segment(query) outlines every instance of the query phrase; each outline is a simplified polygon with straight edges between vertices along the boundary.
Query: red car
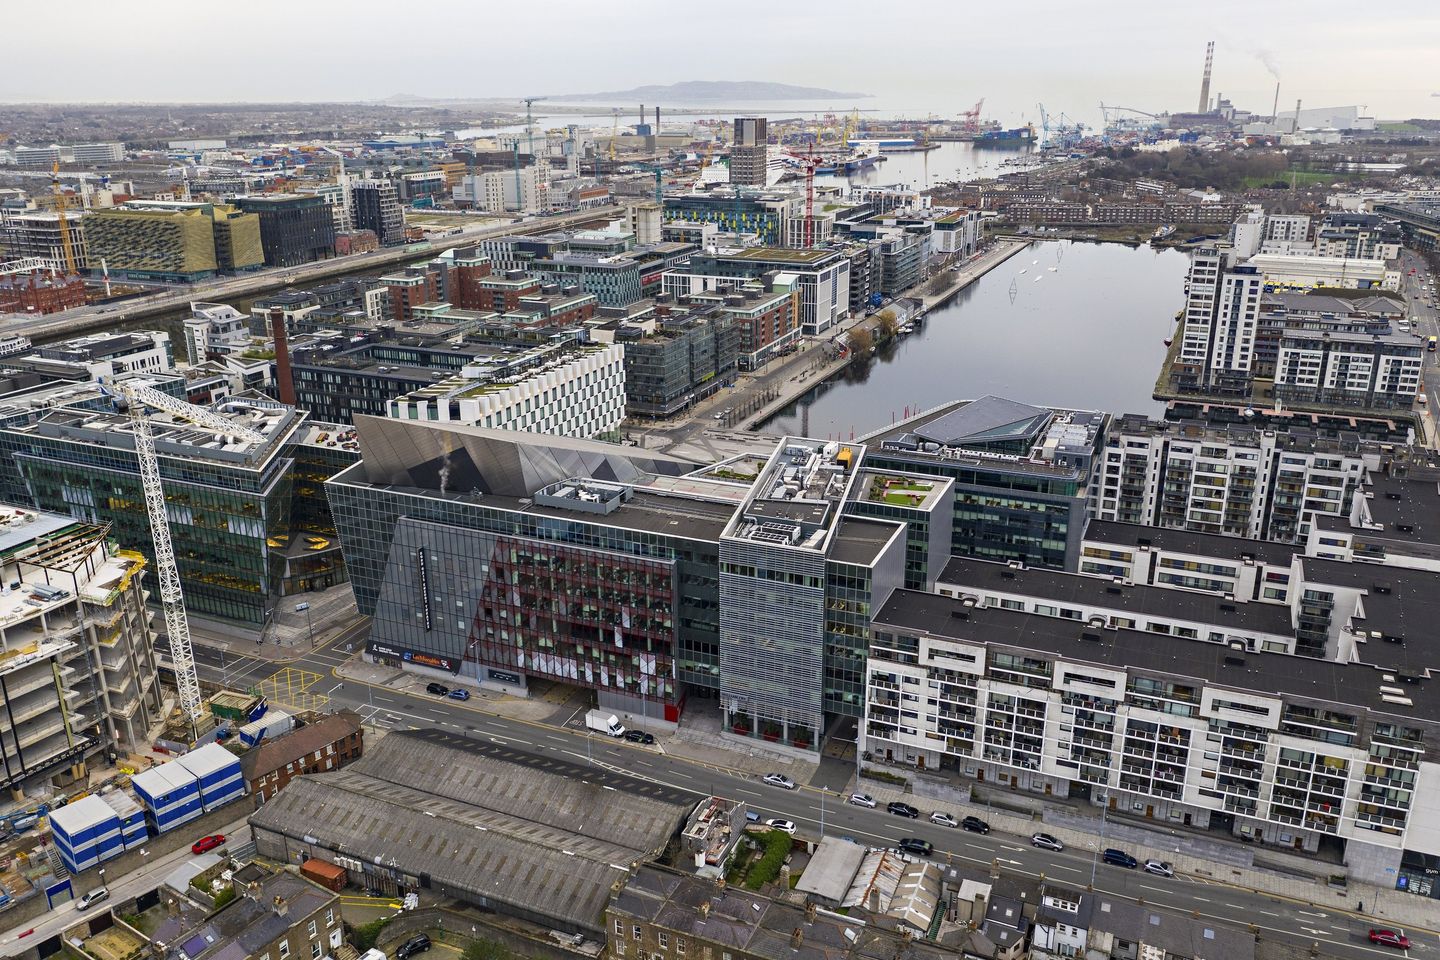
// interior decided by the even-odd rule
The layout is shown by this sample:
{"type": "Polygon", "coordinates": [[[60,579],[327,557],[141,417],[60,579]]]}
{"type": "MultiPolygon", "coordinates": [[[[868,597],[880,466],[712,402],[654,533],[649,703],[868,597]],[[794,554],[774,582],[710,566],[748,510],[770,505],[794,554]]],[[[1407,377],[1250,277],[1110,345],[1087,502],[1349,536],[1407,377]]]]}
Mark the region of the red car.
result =
{"type": "Polygon", "coordinates": [[[209,835],[201,838],[192,844],[192,853],[198,854],[210,851],[225,844],[227,838],[223,835],[209,835]]]}
{"type": "Polygon", "coordinates": [[[1369,934],[1369,941],[1372,943],[1404,949],[1408,949],[1412,946],[1409,937],[1388,929],[1370,929],[1369,934]]]}

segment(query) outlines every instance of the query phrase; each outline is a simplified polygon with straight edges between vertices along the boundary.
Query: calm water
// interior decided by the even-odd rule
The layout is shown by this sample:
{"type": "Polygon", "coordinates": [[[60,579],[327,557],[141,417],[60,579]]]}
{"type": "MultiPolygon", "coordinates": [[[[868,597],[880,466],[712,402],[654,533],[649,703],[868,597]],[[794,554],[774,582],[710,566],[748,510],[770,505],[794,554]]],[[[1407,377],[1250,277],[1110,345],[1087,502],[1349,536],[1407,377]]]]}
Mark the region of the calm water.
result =
{"type": "Polygon", "coordinates": [[[911,413],[953,400],[995,394],[1030,403],[1124,413],[1158,413],[1162,405],[1150,398],[1182,298],[1187,259],[1183,253],[1117,245],[1050,241],[1029,246],[965,290],[950,304],[930,314],[917,331],[816,388],[769,420],[762,428],[771,433],[799,433],[802,427],[801,405],[808,405],[810,436],[847,438],[903,418],[908,407],[911,413]]]}

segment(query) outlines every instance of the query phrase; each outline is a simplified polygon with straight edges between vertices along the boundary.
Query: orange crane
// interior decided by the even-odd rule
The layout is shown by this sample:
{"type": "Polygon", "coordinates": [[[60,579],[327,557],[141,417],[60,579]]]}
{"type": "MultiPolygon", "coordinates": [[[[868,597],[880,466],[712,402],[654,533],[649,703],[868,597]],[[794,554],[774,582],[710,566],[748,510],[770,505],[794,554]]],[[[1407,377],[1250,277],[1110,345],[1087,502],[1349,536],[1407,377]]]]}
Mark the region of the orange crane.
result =
{"type": "Polygon", "coordinates": [[[805,219],[803,230],[803,248],[812,248],[814,241],[814,222],[813,218],[814,200],[814,176],[815,168],[823,162],[823,158],[808,150],[804,153],[790,152],[789,155],[799,161],[805,170],[806,186],[805,219]]]}
{"type": "Polygon", "coordinates": [[[963,131],[974,133],[979,131],[979,124],[981,111],[983,107],[984,98],[982,97],[971,110],[962,111],[960,115],[964,118],[963,131]]]}
{"type": "Polygon", "coordinates": [[[52,187],[57,215],[57,224],[60,232],[61,244],[66,271],[66,275],[74,275],[78,273],[66,213],[66,197],[60,186],[59,165],[58,160],[52,163],[52,187]]]}

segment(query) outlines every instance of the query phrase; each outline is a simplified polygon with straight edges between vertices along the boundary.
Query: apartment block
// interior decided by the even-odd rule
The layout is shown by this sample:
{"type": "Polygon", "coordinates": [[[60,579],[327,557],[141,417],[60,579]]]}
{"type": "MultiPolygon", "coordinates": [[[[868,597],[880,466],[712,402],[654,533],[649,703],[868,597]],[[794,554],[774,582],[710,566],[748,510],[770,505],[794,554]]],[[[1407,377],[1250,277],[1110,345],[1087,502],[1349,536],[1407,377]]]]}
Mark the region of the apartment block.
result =
{"type": "MultiPolygon", "coordinates": [[[[55,212],[32,209],[11,210],[0,206],[0,239],[6,250],[8,259],[25,259],[34,258],[48,261],[54,269],[65,269],[64,246],[59,215],[55,212]]],[[[85,229],[87,214],[82,211],[67,212],[65,223],[73,258],[78,269],[83,269],[88,263],[85,229]]]]}
{"type": "Polygon", "coordinates": [[[1314,333],[1289,331],[1281,336],[1274,378],[1276,399],[1286,404],[1348,408],[1410,410],[1419,394],[1425,353],[1420,341],[1409,334],[1314,333]]]}
{"type": "MultiPolygon", "coordinates": [[[[403,209],[395,185],[388,179],[367,178],[353,180],[349,183],[351,198],[351,222],[355,230],[371,230],[382,245],[387,246],[403,243],[405,239],[405,222],[403,209]]],[[[443,176],[438,170],[427,175],[443,186],[443,176]]],[[[417,174],[406,174],[411,177],[417,174]]]]}
{"type": "Polygon", "coordinates": [[[768,181],[768,146],[766,117],[739,117],[734,120],[733,140],[729,152],[729,182],[736,186],[764,187],[768,181]]]}
{"type": "Polygon", "coordinates": [[[1254,368],[1261,297],[1265,279],[1256,268],[1241,264],[1232,246],[1218,242],[1194,251],[1187,281],[1187,296],[1177,362],[1172,369],[1172,387],[1182,392],[1200,391],[1223,395],[1247,396],[1254,368]]]}

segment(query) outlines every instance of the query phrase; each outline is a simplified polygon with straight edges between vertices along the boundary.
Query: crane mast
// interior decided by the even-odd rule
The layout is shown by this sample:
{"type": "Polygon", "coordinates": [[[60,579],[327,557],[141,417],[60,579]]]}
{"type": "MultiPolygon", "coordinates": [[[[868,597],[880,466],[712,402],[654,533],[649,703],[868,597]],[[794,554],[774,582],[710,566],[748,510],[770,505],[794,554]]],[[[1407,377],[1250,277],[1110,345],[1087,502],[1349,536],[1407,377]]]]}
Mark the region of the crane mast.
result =
{"type": "Polygon", "coordinates": [[[67,275],[73,275],[77,273],[77,266],[66,214],[66,199],[61,187],[59,173],[59,162],[55,161],[52,166],[52,187],[64,261],[67,275]]]}
{"type": "Polygon", "coordinates": [[[146,408],[151,407],[181,417],[202,428],[254,442],[266,440],[263,435],[210,412],[147,387],[112,381],[104,385],[124,401],[133,426],[133,436],[160,586],[160,593],[180,708],[187,719],[196,720],[202,715],[201,692],[192,647],[181,582],[172,541],[155,443],[146,408]]]}

